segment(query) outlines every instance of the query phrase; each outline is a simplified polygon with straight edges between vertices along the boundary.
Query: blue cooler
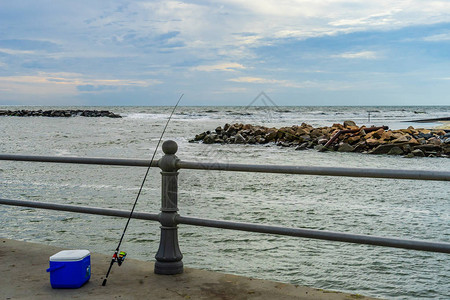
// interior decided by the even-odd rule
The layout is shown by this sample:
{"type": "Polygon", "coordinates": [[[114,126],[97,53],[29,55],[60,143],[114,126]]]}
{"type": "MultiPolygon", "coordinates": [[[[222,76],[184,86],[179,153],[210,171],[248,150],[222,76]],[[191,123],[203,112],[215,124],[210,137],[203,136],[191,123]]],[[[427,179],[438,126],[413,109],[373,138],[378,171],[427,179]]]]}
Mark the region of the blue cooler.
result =
{"type": "Polygon", "coordinates": [[[87,250],[63,250],[50,257],[50,266],[47,270],[50,274],[50,281],[52,288],[79,288],[90,279],[91,272],[90,259],[90,252],[87,250]]]}

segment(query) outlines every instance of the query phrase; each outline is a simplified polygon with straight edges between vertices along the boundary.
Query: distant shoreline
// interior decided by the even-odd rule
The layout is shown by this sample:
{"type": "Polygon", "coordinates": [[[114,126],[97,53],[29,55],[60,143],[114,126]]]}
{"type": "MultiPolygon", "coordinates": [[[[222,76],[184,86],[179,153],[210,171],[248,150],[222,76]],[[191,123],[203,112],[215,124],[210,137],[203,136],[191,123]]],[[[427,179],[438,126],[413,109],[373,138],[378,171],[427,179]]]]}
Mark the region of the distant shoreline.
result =
{"type": "Polygon", "coordinates": [[[424,119],[417,120],[403,121],[401,122],[406,122],[423,123],[437,122],[444,121],[450,121],[450,117],[443,117],[441,118],[424,119]]]}
{"type": "Polygon", "coordinates": [[[78,116],[87,117],[101,117],[118,118],[122,118],[121,116],[112,112],[105,110],[14,110],[16,111],[8,110],[0,110],[0,116],[6,116],[29,117],[74,117],[78,116]]]}

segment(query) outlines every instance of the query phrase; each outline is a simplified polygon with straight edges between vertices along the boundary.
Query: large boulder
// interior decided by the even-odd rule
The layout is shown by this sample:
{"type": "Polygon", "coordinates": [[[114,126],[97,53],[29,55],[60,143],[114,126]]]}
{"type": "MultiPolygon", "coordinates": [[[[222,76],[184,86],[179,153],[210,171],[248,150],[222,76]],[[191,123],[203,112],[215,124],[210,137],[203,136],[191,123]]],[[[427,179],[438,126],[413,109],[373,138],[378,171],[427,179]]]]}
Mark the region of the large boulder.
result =
{"type": "Polygon", "coordinates": [[[392,143],[404,143],[409,141],[409,140],[406,135],[404,135],[400,137],[393,140],[392,143]]]}
{"type": "Polygon", "coordinates": [[[267,134],[265,135],[264,139],[269,142],[273,141],[273,140],[277,137],[278,131],[274,129],[269,129],[267,134]]]}
{"type": "Polygon", "coordinates": [[[344,127],[355,127],[357,126],[355,122],[350,120],[347,120],[343,122],[344,127]]]}
{"type": "Polygon", "coordinates": [[[392,147],[394,148],[391,148],[387,154],[390,155],[400,155],[404,154],[404,152],[400,147],[396,146],[392,147]]]}
{"type": "Polygon", "coordinates": [[[203,142],[205,144],[211,144],[215,143],[216,137],[217,139],[217,134],[209,134],[204,137],[203,142]]]}
{"type": "Polygon", "coordinates": [[[247,141],[246,140],[242,135],[238,133],[237,135],[236,133],[235,139],[235,143],[238,144],[243,144],[247,141]]]}
{"type": "Polygon", "coordinates": [[[425,153],[421,150],[420,149],[416,149],[411,152],[414,156],[421,157],[425,157],[425,153]]]}
{"type": "Polygon", "coordinates": [[[354,151],[354,147],[350,145],[347,143],[342,143],[339,147],[337,151],[340,152],[350,152],[354,151]]]}
{"type": "Polygon", "coordinates": [[[392,148],[397,147],[398,147],[398,145],[392,144],[383,144],[379,145],[375,148],[369,151],[369,154],[388,154],[391,150],[392,148]]]}

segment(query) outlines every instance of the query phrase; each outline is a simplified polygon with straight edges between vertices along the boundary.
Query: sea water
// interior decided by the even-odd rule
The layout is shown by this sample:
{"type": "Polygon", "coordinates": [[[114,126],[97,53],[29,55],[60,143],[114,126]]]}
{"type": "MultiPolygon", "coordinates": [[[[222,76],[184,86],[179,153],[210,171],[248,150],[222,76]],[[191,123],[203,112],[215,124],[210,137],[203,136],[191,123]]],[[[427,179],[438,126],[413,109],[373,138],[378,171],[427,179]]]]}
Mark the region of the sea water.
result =
{"type": "MultiPolygon", "coordinates": [[[[450,242],[450,185],[444,182],[317,176],[190,170],[179,170],[179,213],[186,216],[291,227],[306,228],[411,239],[450,242]]],[[[185,266],[334,290],[392,299],[450,299],[450,255],[370,246],[179,225],[179,240],[185,266]]],[[[188,142],[197,134],[230,123],[247,123],[272,127],[289,126],[305,122],[314,126],[326,126],[352,119],[359,125],[386,125],[396,129],[410,126],[430,128],[440,124],[405,122],[420,119],[449,117],[450,107],[253,107],[178,107],[163,139],[174,139],[179,145],[177,155],[181,160],[260,164],[378,168],[450,171],[450,160],[446,158],[407,158],[383,155],[378,156],[356,153],[317,152],[313,150],[299,151],[274,145],[209,145],[188,142]]],[[[123,115],[123,119],[75,117],[70,118],[22,117],[0,117],[0,153],[38,155],[150,159],[172,107],[90,107],[86,109],[110,110],[123,115]]],[[[0,161],[0,198],[29,200],[126,210],[131,210],[146,168],[0,161]]],[[[0,205],[1,237],[73,248],[83,247],[93,252],[113,253],[125,224],[125,219],[0,205]]],[[[121,248],[134,259],[153,260],[159,245],[159,223],[132,219],[121,248]]],[[[158,213],[160,206],[160,169],[152,168],[135,211],[158,213]]],[[[0,109],[53,109],[49,107],[0,107],[0,109]]],[[[159,148],[156,158],[163,156],[159,148]]]]}

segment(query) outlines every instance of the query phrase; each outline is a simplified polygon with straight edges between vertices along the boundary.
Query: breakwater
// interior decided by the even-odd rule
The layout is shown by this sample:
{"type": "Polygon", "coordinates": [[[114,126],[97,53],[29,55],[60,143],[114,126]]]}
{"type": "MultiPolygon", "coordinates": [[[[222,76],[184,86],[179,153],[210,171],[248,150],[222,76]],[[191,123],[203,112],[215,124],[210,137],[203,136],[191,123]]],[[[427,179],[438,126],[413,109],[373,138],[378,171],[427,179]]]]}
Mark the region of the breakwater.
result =
{"type": "Polygon", "coordinates": [[[334,124],[329,127],[314,127],[305,123],[289,127],[273,128],[248,124],[225,124],[223,128],[218,126],[214,131],[207,131],[196,135],[192,142],[202,142],[206,144],[218,143],[223,144],[265,144],[272,143],[284,147],[293,147],[297,150],[315,149],[321,151],[356,152],[374,154],[403,155],[407,157],[450,157],[450,134],[443,130],[416,129],[411,126],[406,129],[392,130],[385,126],[379,127],[359,127],[352,121],[346,121],[342,124],[334,124]]]}
{"type": "Polygon", "coordinates": [[[14,110],[16,111],[10,110],[0,110],[0,116],[7,116],[30,117],[73,117],[77,116],[88,117],[102,117],[117,118],[121,118],[121,116],[112,112],[105,110],[14,110]]]}

